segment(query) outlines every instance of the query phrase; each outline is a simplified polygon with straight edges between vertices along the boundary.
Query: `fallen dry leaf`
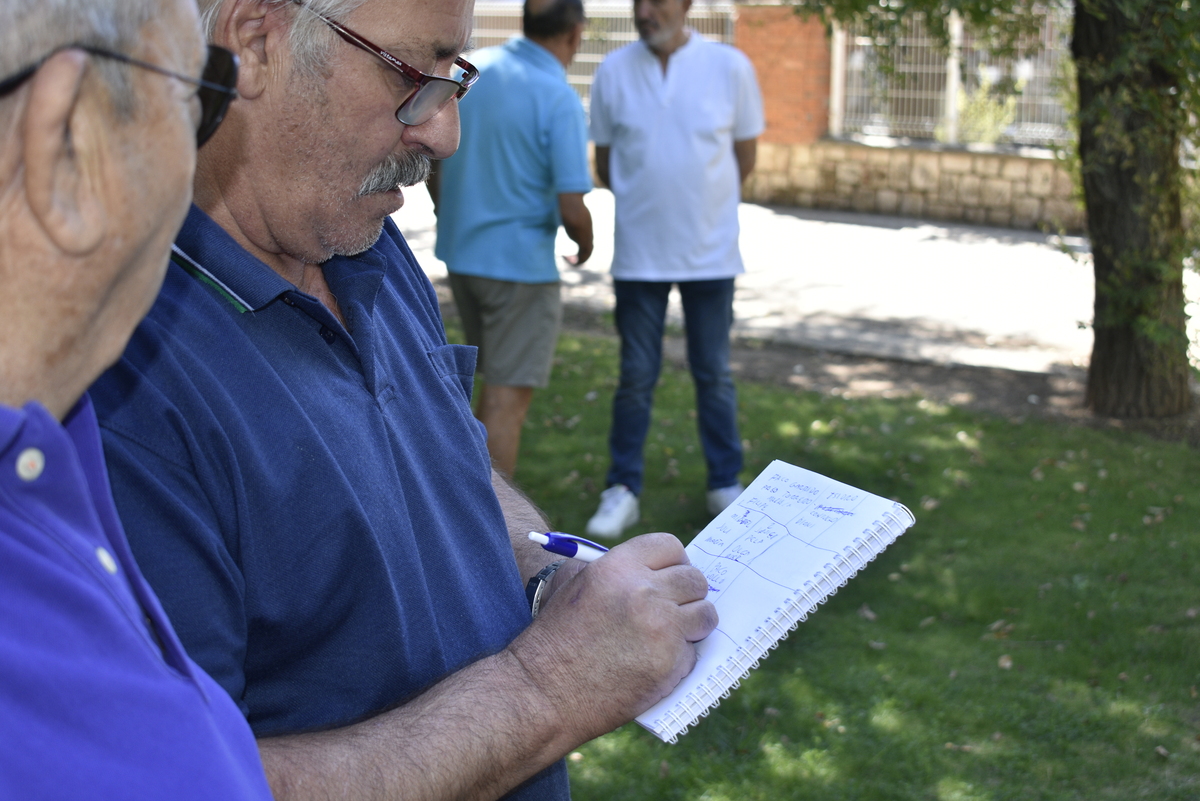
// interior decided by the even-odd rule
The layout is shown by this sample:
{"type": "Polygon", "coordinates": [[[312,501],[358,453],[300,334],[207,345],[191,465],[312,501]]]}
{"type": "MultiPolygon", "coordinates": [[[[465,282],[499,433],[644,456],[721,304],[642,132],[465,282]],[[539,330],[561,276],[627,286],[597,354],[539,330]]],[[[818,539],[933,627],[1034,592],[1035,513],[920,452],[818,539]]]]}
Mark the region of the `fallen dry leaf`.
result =
{"type": "Polygon", "coordinates": [[[1163,758],[1169,758],[1170,752],[1163,745],[1159,745],[1154,748],[1156,754],[1163,758]]]}
{"type": "Polygon", "coordinates": [[[1010,655],[1005,654],[1005,655],[1000,656],[997,663],[1000,668],[1006,670],[1010,670],[1013,666],[1013,660],[1010,655]]]}
{"type": "Polygon", "coordinates": [[[865,602],[858,610],[858,615],[862,618],[869,621],[875,621],[878,616],[865,602]]]}

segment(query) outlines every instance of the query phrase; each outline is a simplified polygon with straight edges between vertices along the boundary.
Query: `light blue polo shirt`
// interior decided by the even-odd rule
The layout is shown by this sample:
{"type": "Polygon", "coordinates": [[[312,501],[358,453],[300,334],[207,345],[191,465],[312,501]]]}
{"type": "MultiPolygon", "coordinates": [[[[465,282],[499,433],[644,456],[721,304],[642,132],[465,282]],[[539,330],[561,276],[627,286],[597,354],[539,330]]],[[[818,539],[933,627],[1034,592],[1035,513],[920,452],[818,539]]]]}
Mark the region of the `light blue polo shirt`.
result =
{"type": "Polygon", "coordinates": [[[559,224],[558,194],[588,192],[592,187],[587,157],[587,126],[579,98],[567,82],[565,68],[547,49],[523,37],[516,37],[502,45],[481,50],[471,58],[481,71],[478,82],[460,103],[462,135],[458,153],[443,162],[436,253],[451,272],[525,283],[547,283],[559,280],[553,247],[559,224]]]}

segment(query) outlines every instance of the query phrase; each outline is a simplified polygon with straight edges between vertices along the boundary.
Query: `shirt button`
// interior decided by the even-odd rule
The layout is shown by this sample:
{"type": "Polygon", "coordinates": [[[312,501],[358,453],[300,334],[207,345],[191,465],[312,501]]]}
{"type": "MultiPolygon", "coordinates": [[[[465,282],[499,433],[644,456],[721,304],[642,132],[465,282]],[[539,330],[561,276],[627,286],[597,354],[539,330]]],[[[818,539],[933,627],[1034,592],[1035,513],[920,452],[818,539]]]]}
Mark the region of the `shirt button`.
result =
{"type": "Polygon", "coordinates": [[[17,474],[23,480],[29,482],[35,480],[43,473],[45,466],[45,455],[40,449],[31,447],[24,450],[18,456],[16,467],[17,474]]]}
{"type": "Polygon", "coordinates": [[[327,344],[333,344],[336,338],[335,332],[327,327],[323,326],[320,331],[321,336],[327,344]]]}
{"type": "Polygon", "coordinates": [[[96,547],[96,555],[98,560],[104,569],[109,573],[115,575],[118,570],[118,566],[114,558],[108,550],[102,546],[96,547]]]}

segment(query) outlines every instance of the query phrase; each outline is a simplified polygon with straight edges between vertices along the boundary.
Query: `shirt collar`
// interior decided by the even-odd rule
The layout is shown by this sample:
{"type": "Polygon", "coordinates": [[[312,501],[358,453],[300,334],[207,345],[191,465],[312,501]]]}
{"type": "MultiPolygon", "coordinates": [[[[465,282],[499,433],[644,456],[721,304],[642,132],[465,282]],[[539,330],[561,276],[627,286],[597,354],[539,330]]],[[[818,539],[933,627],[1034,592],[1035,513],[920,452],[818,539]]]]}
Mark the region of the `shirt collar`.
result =
{"type": "Polygon", "coordinates": [[[193,204],[173,247],[172,260],[196,278],[207,283],[241,311],[258,311],[286,292],[295,290],[294,286],[273,270],[248,252],[202,210],[193,204]]]}
{"type": "Polygon", "coordinates": [[[503,45],[532,66],[556,76],[565,76],[567,71],[559,60],[547,49],[541,45],[521,35],[516,35],[503,45]]]}

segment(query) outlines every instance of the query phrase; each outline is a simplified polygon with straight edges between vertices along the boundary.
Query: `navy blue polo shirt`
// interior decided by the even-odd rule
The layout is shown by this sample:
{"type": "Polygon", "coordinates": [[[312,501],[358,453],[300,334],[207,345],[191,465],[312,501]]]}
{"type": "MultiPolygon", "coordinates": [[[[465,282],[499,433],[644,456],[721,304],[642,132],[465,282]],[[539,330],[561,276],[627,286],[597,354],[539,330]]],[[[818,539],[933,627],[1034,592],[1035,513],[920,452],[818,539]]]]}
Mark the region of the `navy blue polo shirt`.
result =
{"type": "MultiPolygon", "coordinates": [[[[469,408],[476,349],[447,344],[434,291],[391,220],[376,246],[356,257],[334,257],[322,269],[346,321],[345,328],[318,300],[300,291],[250,254],[195,206],[179,236],[162,292],[121,359],[91,390],[102,426],[113,492],[133,550],[190,654],[239,704],[259,737],[348,724],[403,700],[472,661],[502,649],[530,622],[529,610],[491,475],[484,434],[469,408]]],[[[566,798],[569,792],[562,762],[517,790],[515,798],[566,798]]]]}

